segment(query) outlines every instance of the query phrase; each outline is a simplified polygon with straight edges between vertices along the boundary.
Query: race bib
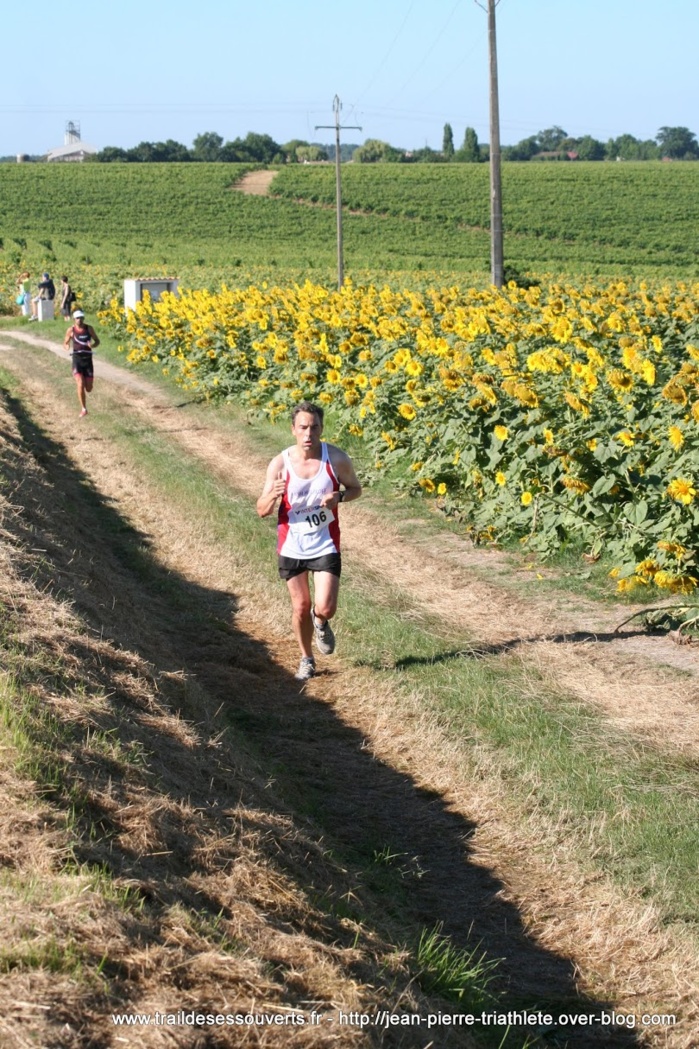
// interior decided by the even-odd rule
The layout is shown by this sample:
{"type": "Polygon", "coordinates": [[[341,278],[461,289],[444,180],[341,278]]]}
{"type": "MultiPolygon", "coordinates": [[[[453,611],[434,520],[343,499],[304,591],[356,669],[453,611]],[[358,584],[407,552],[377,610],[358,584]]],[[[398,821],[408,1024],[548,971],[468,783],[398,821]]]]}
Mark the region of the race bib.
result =
{"type": "Polygon", "coordinates": [[[336,519],[331,509],[327,507],[315,506],[297,510],[290,510],[288,514],[289,526],[293,533],[307,535],[322,530],[332,523],[336,519]]]}

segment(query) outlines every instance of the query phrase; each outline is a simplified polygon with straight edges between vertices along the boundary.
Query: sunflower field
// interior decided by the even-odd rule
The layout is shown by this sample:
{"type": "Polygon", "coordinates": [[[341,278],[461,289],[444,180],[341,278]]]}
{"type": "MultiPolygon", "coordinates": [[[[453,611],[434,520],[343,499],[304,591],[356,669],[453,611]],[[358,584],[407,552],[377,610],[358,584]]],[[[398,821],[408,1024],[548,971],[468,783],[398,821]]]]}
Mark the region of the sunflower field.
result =
{"type": "Polygon", "coordinates": [[[474,540],[518,540],[546,556],[571,539],[583,545],[589,557],[609,559],[620,591],[653,584],[669,592],[689,592],[699,584],[699,284],[650,285],[619,280],[601,285],[510,285],[500,290],[425,285],[411,289],[346,284],[341,292],[311,283],[192,291],[142,303],[127,316],[116,299],[99,317],[122,341],[131,362],[154,361],[186,388],[213,398],[231,399],[276,419],[303,398],[331,408],[338,433],[348,432],[369,443],[377,470],[391,469],[465,521],[474,540]]]}

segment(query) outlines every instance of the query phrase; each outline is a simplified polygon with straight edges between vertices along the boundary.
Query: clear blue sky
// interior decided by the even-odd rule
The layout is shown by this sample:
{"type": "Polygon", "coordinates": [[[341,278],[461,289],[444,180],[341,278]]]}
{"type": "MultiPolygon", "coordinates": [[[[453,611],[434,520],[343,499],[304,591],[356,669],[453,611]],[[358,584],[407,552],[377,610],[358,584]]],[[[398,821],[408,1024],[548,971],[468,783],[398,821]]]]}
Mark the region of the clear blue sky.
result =
{"type": "MultiPolygon", "coordinates": [[[[441,147],[444,123],[451,123],[458,148],[468,125],[476,129],[480,142],[488,141],[488,61],[486,13],[474,0],[353,0],[345,4],[316,0],[158,0],[121,0],[120,4],[64,0],[58,5],[7,10],[0,78],[0,154],[39,154],[62,144],[66,121],[79,121],[83,139],[98,148],[171,138],[190,146],[197,133],[215,130],[227,140],[255,131],[268,134],[281,144],[293,138],[330,142],[334,133],[314,130],[317,124],[332,124],[332,97],[341,97],[343,123],[361,125],[363,131],[343,130],[343,141],[358,142],[377,137],[403,148],[441,147]]],[[[688,0],[501,0],[497,12],[501,141],[508,145],[557,124],[575,137],[587,133],[604,141],[627,131],[640,139],[655,138],[660,126],[684,126],[699,135],[699,79],[696,56],[699,2],[688,0]]]]}

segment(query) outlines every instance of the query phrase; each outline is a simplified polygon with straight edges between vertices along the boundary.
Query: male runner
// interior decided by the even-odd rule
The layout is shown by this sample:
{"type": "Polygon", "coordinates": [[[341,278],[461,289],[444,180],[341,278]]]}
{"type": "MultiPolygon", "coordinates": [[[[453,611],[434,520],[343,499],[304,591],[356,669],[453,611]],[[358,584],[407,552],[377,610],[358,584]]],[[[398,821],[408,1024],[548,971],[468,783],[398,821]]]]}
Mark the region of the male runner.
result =
{"type": "Polygon", "coordinates": [[[319,652],[325,655],[334,652],[335,640],[329,621],[336,612],[341,570],[338,504],[359,498],[362,489],[349,456],[339,448],[321,441],[324,409],[306,401],[293,408],[291,431],[296,443],[275,457],[268,466],[264,488],[257,502],[257,512],[261,518],[273,513],[277,500],[281,498],[278,513],[278,554],[280,578],[286,580],[292,605],[292,625],[300,650],[301,658],[296,680],[306,681],[315,675],[316,669],[311,645],[314,637],[319,652]],[[314,604],[310,595],[309,572],[314,574],[314,604]]]}
{"type": "Polygon", "coordinates": [[[64,347],[68,348],[72,354],[72,370],[76,383],[78,398],[81,406],[80,417],[88,415],[86,404],[86,394],[92,392],[94,376],[92,351],[101,343],[92,326],[85,323],[85,316],[82,310],[76,310],[73,315],[75,323],[67,329],[64,340],[64,347]]]}

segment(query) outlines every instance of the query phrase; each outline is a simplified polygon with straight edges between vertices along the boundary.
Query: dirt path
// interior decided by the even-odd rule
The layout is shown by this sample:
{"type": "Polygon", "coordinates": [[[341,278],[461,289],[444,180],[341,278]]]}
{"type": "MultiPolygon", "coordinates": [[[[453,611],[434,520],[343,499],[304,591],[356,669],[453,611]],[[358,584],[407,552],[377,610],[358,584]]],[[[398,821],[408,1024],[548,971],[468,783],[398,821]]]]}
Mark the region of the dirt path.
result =
{"type": "Polygon", "coordinates": [[[270,186],[276,174],[276,171],[261,170],[246,173],[232,188],[245,194],[256,195],[268,195],[270,186]]]}
{"type": "MultiPolygon", "coordinates": [[[[651,908],[596,876],[583,876],[571,853],[550,829],[532,822],[526,827],[511,824],[497,783],[458,776],[459,756],[436,727],[425,722],[418,701],[409,719],[389,691],[379,697],[367,675],[356,671],[317,678],[312,692],[365,737],[374,756],[389,767],[408,773],[419,788],[437,792],[447,808],[475,826],[472,860],[497,873],[502,882],[501,897],[516,904],[530,932],[543,946],[574,961],[583,988],[613,995],[619,1007],[637,1013],[640,1001],[662,1002],[665,1012],[682,1001],[690,1015],[696,1003],[697,961],[693,948],[678,931],[661,929],[651,908]]],[[[342,518],[347,557],[371,569],[390,588],[403,590],[423,611],[440,616],[455,630],[467,631],[482,645],[529,663],[558,687],[562,685],[602,710],[612,723],[658,744],[698,752],[699,720],[695,654],[663,640],[638,636],[610,637],[610,627],[629,613],[628,608],[609,610],[576,599],[572,609],[563,598],[547,598],[537,605],[514,594],[494,571],[494,581],[482,580],[484,565],[502,566],[498,559],[448,535],[437,549],[433,540],[406,539],[361,503],[342,518]],[[381,549],[373,550],[379,524],[382,536],[381,549]]],[[[228,562],[195,527],[151,503],[128,467],[116,470],[107,444],[77,419],[64,420],[65,409],[45,377],[27,375],[21,373],[50,430],[89,474],[100,491],[119,505],[123,514],[149,535],[167,562],[204,585],[228,586],[242,597],[236,620],[241,629],[265,642],[280,664],[292,670],[296,655],[289,641],[286,610],[274,597],[266,601],[249,585],[241,584],[240,568],[228,562]]],[[[140,413],[229,484],[252,495],[258,494],[265,464],[242,437],[223,431],[199,412],[185,424],[174,400],[127,372],[100,361],[97,376],[121,386],[123,410],[140,413]]],[[[677,1031],[652,1044],[688,1048],[696,1043],[677,1031]]],[[[45,347],[47,341],[25,333],[5,335],[45,347]]],[[[16,355],[10,352],[5,360],[16,368],[16,355]]]]}
{"type": "MultiPolygon", "coordinates": [[[[485,582],[473,570],[499,564],[498,553],[478,550],[456,536],[444,534],[437,549],[433,538],[408,540],[375,512],[357,507],[343,517],[343,539],[346,552],[386,580],[386,585],[407,592],[420,610],[476,637],[475,647],[498,648],[535,664],[547,680],[600,707],[619,727],[657,743],[699,752],[699,659],[695,648],[679,647],[666,637],[652,637],[631,626],[617,637],[613,628],[632,612],[627,605],[607,609],[577,598],[573,603],[564,596],[548,596],[539,603],[519,597],[502,584],[485,582]],[[381,530],[382,544],[376,544],[377,528],[381,530]]],[[[176,438],[225,480],[256,496],[265,465],[244,442],[202,427],[180,433],[176,438]]]]}
{"type": "MultiPolygon", "coordinates": [[[[669,637],[648,635],[634,623],[615,635],[614,628],[635,610],[628,605],[601,606],[583,598],[550,593],[538,600],[528,594],[525,600],[508,585],[504,561],[496,551],[478,549],[450,532],[441,535],[438,548],[432,538],[420,536],[420,521],[415,521],[415,534],[408,542],[398,529],[361,504],[343,517],[343,538],[346,552],[386,580],[386,585],[406,592],[418,608],[476,639],[473,645],[511,653],[511,658],[522,659],[536,667],[546,683],[566,689],[584,701],[595,704],[620,729],[658,746],[670,746],[699,756],[699,648],[676,645],[669,637]],[[379,547],[374,540],[379,526],[384,540],[379,547]]],[[[173,437],[226,482],[256,497],[267,462],[245,441],[206,422],[200,414],[198,427],[180,427],[180,413],[154,386],[124,369],[96,359],[96,376],[141,394],[132,407],[147,414],[153,424],[172,433],[173,437]]],[[[65,358],[65,352],[47,339],[23,333],[12,333],[12,338],[40,346],[65,358]]]]}
{"type": "MultiPolygon", "coordinates": [[[[635,610],[628,605],[601,606],[583,598],[549,593],[544,598],[520,597],[507,582],[507,569],[498,552],[474,548],[469,542],[445,531],[436,547],[434,538],[420,536],[420,521],[415,521],[415,534],[408,542],[397,528],[361,504],[343,517],[343,538],[346,551],[386,581],[387,586],[405,591],[422,611],[475,638],[474,645],[511,653],[511,658],[522,659],[535,666],[546,682],[563,688],[598,707],[619,728],[658,746],[669,746],[699,755],[699,650],[693,646],[678,646],[669,637],[649,635],[633,623],[616,635],[614,628],[635,610]],[[379,547],[374,540],[380,526],[383,540],[379,547]]],[[[244,440],[207,423],[200,414],[198,426],[181,428],[180,411],[150,384],[128,371],[96,359],[96,376],[141,394],[132,407],[147,414],[153,424],[172,433],[173,437],[226,482],[256,497],[267,462],[244,440]]],[[[12,338],[40,346],[64,357],[64,351],[47,339],[23,333],[12,333],[12,338]]]]}
{"type": "MultiPolygon", "coordinates": [[[[669,638],[649,636],[631,625],[618,636],[613,629],[633,611],[628,605],[606,608],[588,601],[548,595],[538,603],[529,596],[525,600],[503,584],[498,553],[474,549],[468,542],[446,533],[436,546],[433,538],[421,539],[419,530],[410,542],[378,513],[358,506],[343,516],[343,541],[346,552],[386,581],[386,586],[406,592],[418,609],[475,638],[474,646],[511,652],[511,657],[531,663],[544,677],[544,682],[563,688],[600,708],[617,727],[655,743],[699,754],[699,655],[695,648],[677,646],[669,638]],[[493,583],[480,578],[490,562],[495,567],[493,583]],[[380,531],[382,543],[374,541],[380,531]]],[[[178,433],[176,439],[226,481],[257,496],[266,463],[243,441],[203,426],[178,433]]],[[[159,414],[163,424],[168,416],[167,409],[159,414]]]]}

